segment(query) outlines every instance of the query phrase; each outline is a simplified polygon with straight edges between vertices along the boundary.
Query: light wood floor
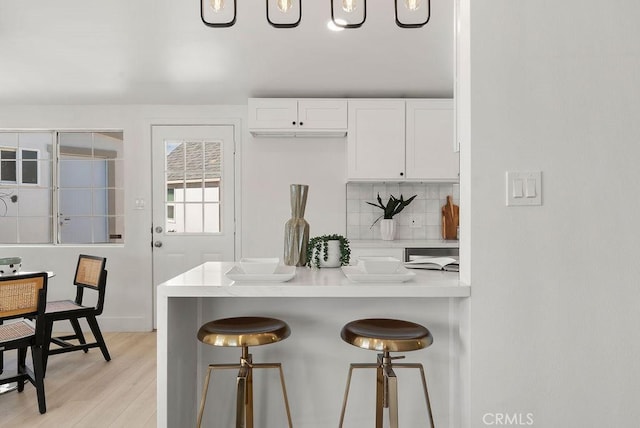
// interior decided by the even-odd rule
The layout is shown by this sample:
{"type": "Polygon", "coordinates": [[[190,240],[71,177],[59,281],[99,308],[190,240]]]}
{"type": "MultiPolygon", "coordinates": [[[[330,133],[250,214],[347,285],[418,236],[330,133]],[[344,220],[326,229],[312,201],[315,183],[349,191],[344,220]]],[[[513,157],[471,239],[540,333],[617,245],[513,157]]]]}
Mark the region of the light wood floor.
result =
{"type": "MultiPolygon", "coordinates": [[[[131,427],[140,428],[156,426],[156,333],[105,333],[105,338],[112,360],[106,363],[98,347],[91,349],[86,354],[80,351],[50,356],[45,381],[47,412],[41,416],[38,410],[35,388],[28,382],[23,392],[13,391],[0,395],[0,427],[56,427],[68,428],[131,427]]],[[[7,351],[5,355],[5,369],[15,370],[15,351],[7,351]]]]}

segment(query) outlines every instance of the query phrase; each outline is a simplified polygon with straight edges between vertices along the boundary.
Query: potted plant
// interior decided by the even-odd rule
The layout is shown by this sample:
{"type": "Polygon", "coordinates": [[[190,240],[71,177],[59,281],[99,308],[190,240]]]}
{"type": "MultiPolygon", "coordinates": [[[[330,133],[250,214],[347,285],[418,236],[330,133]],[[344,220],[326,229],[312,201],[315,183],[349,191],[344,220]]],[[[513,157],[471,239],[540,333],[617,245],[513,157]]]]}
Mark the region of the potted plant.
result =
{"type": "Polygon", "coordinates": [[[383,214],[372,223],[372,228],[379,220],[381,223],[381,236],[383,240],[393,240],[395,236],[395,221],[393,217],[398,214],[407,206],[412,202],[417,195],[415,195],[406,200],[404,200],[402,193],[399,199],[391,195],[386,205],[384,205],[380,196],[378,193],[377,198],[377,203],[369,202],[366,203],[383,210],[383,214]]]}
{"type": "Polygon", "coordinates": [[[311,238],[307,246],[307,265],[310,267],[338,267],[348,265],[350,260],[350,249],[348,239],[341,235],[335,234],[331,234],[311,238]]]}

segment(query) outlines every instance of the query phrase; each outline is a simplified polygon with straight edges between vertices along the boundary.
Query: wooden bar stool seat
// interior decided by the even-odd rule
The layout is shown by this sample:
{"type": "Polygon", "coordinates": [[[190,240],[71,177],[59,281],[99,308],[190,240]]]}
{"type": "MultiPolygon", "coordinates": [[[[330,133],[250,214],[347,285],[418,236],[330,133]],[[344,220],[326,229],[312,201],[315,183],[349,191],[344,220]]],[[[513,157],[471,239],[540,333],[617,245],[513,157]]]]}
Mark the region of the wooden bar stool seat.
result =
{"type": "Polygon", "coordinates": [[[259,346],[278,342],[287,338],[290,334],[290,327],[283,321],[275,318],[257,317],[235,317],[210,321],[200,327],[197,336],[200,341],[211,346],[230,347],[242,347],[242,353],[239,364],[209,364],[203,389],[198,418],[198,427],[201,427],[211,373],[214,369],[238,369],[236,396],[236,428],[253,428],[253,382],[252,369],[277,368],[280,374],[280,379],[289,428],[292,428],[292,424],[283,371],[280,363],[254,363],[248,349],[251,346],[259,346]]]}
{"type": "Polygon", "coordinates": [[[404,358],[404,356],[391,356],[389,352],[405,352],[418,350],[430,346],[433,342],[433,337],[427,328],[419,324],[403,320],[383,318],[352,320],[341,329],[341,337],[345,342],[357,347],[381,352],[377,355],[377,363],[352,363],[349,370],[341,414],[339,427],[343,426],[351,379],[353,370],[357,368],[375,368],[377,372],[376,395],[376,428],[382,428],[384,408],[388,409],[390,428],[398,428],[398,403],[397,380],[394,368],[416,368],[420,370],[421,377],[429,418],[430,426],[434,428],[434,424],[431,407],[423,365],[419,363],[393,363],[393,360],[404,358]]]}

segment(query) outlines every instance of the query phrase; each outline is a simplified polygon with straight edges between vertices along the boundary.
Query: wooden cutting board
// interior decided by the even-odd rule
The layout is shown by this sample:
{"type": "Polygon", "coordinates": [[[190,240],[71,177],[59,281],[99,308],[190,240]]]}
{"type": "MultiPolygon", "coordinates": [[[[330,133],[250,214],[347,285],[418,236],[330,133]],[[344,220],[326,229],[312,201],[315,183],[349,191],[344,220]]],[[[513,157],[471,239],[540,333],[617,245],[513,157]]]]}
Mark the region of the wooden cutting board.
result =
{"type": "Polygon", "coordinates": [[[457,234],[457,230],[459,223],[459,207],[453,203],[452,196],[448,195],[446,204],[442,208],[442,235],[443,239],[447,240],[458,239],[457,234]]]}

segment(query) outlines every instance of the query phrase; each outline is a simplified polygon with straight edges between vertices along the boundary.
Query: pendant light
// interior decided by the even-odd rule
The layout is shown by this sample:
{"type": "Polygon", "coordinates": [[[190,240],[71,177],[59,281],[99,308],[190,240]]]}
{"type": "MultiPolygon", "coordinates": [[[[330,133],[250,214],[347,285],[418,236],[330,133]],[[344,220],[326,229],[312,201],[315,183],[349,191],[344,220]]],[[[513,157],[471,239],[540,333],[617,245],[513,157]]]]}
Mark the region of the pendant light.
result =
{"type": "Polygon", "coordinates": [[[343,28],[358,28],[362,26],[366,19],[366,0],[331,0],[331,18],[335,26],[343,28]]]}
{"type": "Polygon", "coordinates": [[[394,0],[395,6],[395,21],[398,26],[404,28],[419,28],[427,24],[430,18],[430,0],[394,0]]]}
{"type": "Polygon", "coordinates": [[[301,20],[301,0],[266,0],[266,14],[269,24],[277,28],[292,28],[298,26],[301,20]]]}
{"type": "Polygon", "coordinates": [[[204,24],[211,27],[229,27],[235,24],[236,18],[236,0],[200,0],[201,4],[201,18],[204,24]]]}

